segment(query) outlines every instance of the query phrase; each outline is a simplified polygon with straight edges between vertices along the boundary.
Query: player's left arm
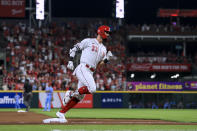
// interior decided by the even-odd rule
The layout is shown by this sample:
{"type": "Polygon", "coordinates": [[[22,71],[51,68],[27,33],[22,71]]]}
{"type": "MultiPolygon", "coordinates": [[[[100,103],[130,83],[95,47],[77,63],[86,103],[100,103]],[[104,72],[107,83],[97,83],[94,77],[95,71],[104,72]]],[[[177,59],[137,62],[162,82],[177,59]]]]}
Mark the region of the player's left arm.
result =
{"type": "Polygon", "coordinates": [[[108,63],[110,59],[111,59],[113,55],[111,51],[107,51],[107,52],[103,59],[103,63],[108,63]]]}
{"type": "Polygon", "coordinates": [[[104,54],[106,54],[103,59],[104,60],[100,61],[97,65],[97,68],[101,67],[105,64],[109,62],[109,61],[113,55],[111,52],[112,51],[106,51],[108,52],[104,54]]]}
{"type": "Polygon", "coordinates": [[[88,41],[87,43],[88,39],[84,39],[84,40],[74,45],[74,46],[71,50],[70,48],[69,55],[69,62],[68,60],[67,68],[73,70],[74,68],[73,60],[74,60],[75,55],[77,51],[82,50],[87,47],[88,43],[88,41]]]}
{"type": "Polygon", "coordinates": [[[96,68],[100,68],[103,64],[104,66],[104,60],[103,60],[98,63],[96,68]]]}

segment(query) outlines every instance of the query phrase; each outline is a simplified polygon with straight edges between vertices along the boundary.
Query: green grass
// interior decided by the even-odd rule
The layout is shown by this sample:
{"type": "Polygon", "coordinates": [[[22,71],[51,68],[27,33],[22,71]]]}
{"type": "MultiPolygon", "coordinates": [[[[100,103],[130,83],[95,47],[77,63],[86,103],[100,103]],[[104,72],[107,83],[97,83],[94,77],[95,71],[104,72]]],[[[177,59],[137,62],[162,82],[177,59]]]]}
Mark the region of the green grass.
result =
{"type": "MultiPolygon", "coordinates": [[[[132,119],[150,119],[165,120],[169,121],[188,122],[197,122],[197,110],[195,109],[166,109],[143,109],[72,109],[67,113],[66,117],[69,118],[112,118],[117,119],[115,118],[132,119]]],[[[55,112],[57,112],[59,110],[57,109],[52,110],[52,112],[42,112],[41,110],[33,109],[32,111],[39,113],[45,114],[50,116],[55,117],[55,112]]]]}
{"type": "MultiPolygon", "coordinates": [[[[172,121],[185,122],[197,122],[197,110],[193,109],[157,109],[151,110],[153,109],[71,109],[66,115],[67,118],[112,118],[116,119],[120,118],[133,119],[156,119],[172,121]]],[[[44,125],[8,125],[10,126],[5,125],[1,125],[0,127],[0,131],[35,131],[33,130],[40,131],[65,131],[69,130],[74,131],[79,131],[92,130],[96,131],[103,130],[113,130],[117,131],[119,130],[132,131],[136,130],[145,131],[162,131],[166,130],[175,131],[197,131],[197,125],[112,125],[59,125],[46,125],[42,124],[44,125]]],[[[58,109],[54,109],[53,108],[51,112],[43,112],[42,109],[31,109],[31,111],[51,116],[51,117],[55,117],[55,113],[59,110],[58,109]]],[[[17,110],[11,109],[0,109],[0,111],[15,111],[17,110]]]]}
{"type": "Polygon", "coordinates": [[[177,125],[139,125],[101,125],[19,125],[21,126],[16,125],[12,125],[6,126],[8,125],[2,125],[4,126],[0,126],[0,131],[69,131],[99,131],[103,130],[108,131],[167,131],[165,130],[174,131],[195,131],[197,130],[197,126],[193,126],[177,125]]]}

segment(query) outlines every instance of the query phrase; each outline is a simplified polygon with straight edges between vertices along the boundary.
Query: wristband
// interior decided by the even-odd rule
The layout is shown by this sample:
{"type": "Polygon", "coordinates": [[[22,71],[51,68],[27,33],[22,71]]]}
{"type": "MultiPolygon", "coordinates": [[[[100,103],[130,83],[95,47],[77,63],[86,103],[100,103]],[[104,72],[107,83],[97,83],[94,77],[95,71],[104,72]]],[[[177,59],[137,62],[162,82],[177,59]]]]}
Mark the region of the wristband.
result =
{"type": "Polygon", "coordinates": [[[73,61],[74,58],[73,57],[69,57],[69,61],[73,61]]]}
{"type": "Polygon", "coordinates": [[[104,63],[108,63],[108,59],[104,59],[104,63]]]}

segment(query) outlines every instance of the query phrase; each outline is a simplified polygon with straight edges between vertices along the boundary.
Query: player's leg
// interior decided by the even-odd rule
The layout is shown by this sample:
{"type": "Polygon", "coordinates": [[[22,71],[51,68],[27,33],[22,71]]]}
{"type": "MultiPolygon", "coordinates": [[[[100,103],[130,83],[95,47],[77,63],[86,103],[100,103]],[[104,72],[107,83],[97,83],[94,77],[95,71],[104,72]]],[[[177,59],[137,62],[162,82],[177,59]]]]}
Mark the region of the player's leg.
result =
{"type": "Polygon", "coordinates": [[[18,106],[17,105],[17,101],[15,104],[15,108],[16,110],[18,106]]]}
{"type": "MultiPolygon", "coordinates": [[[[65,104],[60,111],[61,113],[65,113],[70,109],[76,105],[83,97],[80,95],[76,97],[71,97],[69,101],[67,102],[69,103],[65,103],[65,104]]],[[[79,80],[78,85],[78,87],[83,86],[83,82],[82,84],[79,80]]]]}
{"type": "Polygon", "coordinates": [[[66,105],[70,100],[73,94],[73,91],[71,90],[67,90],[64,96],[63,100],[63,104],[66,105]]]}
{"type": "Polygon", "coordinates": [[[79,95],[85,94],[89,94],[95,92],[96,90],[96,86],[93,76],[93,72],[92,72],[86,67],[84,66],[86,65],[79,65],[74,72],[76,73],[74,73],[77,77],[79,82],[78,85],[77,89],[73,94],[73,91],[67,91],[63,99],[63,101],[65,104],[68,103],[68,102],[73,96],[76,97],[79,95]]]}
{"type": "Polygon", "coordinates": [[[16,104],[16,108],[19,109],[20,109],[19,101],[17,101],[16,104]]]}
{"type": "Polygon", "coordinates": [[[76,74],[76,75],[78,79],[78,87],[76,92],[74,92],[69,101],[66,105],[62,107],[62,108],[59,113],[58,111],[56,114],[59,118],[61,118],[65,119],[65,118],[64,114],[69,110],[75,106],[81,99],[79,99],[84,97],[84,94],[88,94],[92,93],[96,91],[96,86],[95,82],[93,78],[93,72],[90,72],[88,68],[87,69],[84,65],[80,65],[79,67],[78,65],[76,72],[75,70],[76,74]]]}
{"type": "Polygon", "coordinates": [[[92,72],[87,68],[83,65],[78,69],[78,72],[77,70],[76,75],[78,79],[82,84],[82,85],[84,85],[79,87],[78,85],[78,92],[80,95],[85,94],[90,94],[96,91],[96,84],[93,77],[93,72],[92,72]]]}
{"type": "Polygon", "coordinates": [[[60,112],[64,113],[68,111],[68,110],[74,106],[81,100],[82,100],[85,95],[86,94],[90,94],[96,91],[96,85],[93,77],[93,73],[89,71],[90,70],[85,67],[81,66],[81,68],[80,66],[76,72],[76,75],[78,79],[78,86],[77,90],[73,93],[69,95],[68,96],[69,101],[64,108],[60,112]]]}
{"type": "Polygon", "coordinates": [[[27,105],[26,111],[29,111],[30,109],[31,102],[33,95],[31,92],[29,93],[28,94],[28,98],[27,103],[28,101],[28,107],[27,105]]]}
{"type": "Polygon", "coordinates": [[[30,101],[29,103],[30,99],[30,94],[28,92],[26,99],[26,111],[29,111],[30,108],[29,104],[30,106],[30,101]]]}
{"type": "Polygon", "coordinates": [[[18,101],[18,109],[20,109],[20,105],[18,101]]]}
{"type": "Polygon", "coordinates": [[[56,116],[62,119],[65,119],[65,116],[66,112],[67,112],[72,108],[80,101],[84,98],[85,95],[79,95],[78,98],[74,97],[72,97],[68,103],[64,106],[63,105],[60,111],[56,113],[56,116]]]}
{"type": "Polygon", "coordinates": [[[47,95],[46,97],[45,104],[44,111],[47,111],[48,102],[49,100],[47,95]]]}
{"type": "Polygon", "coordinates": [[[28,106],[27,97],[27,93],[24,93],[24,98],[23,96],[24,101],[24,105],[27,107],[28,106]]]}
{"type": "Polygon", "coordinates": [[[51,109],[51,101],[52,97],[50,95],[48,102],[48,107],[47,111],[50,111],[51,109]]]}
{"type": "Polygon", "coordinates": [[[24,93],[24,104],[26,107],[26,111],[28,111],[29,104],[28,103],[29,96],[28,93],[24,93]]]}
{"type": "MultiPolygon", "coordinates": [[[[56,113],[56,116],[62,119],[65,119],[65,113],[75,106],[75,105],[85,97],[85,95],[79,95],[76,97],[71,97],[71,98],[66,105],[62,106],[61,110],[60,111],[56,113]]],[[[79,80],[78,85],[78,87],[84,86],[83,85],[79,80]]]]}

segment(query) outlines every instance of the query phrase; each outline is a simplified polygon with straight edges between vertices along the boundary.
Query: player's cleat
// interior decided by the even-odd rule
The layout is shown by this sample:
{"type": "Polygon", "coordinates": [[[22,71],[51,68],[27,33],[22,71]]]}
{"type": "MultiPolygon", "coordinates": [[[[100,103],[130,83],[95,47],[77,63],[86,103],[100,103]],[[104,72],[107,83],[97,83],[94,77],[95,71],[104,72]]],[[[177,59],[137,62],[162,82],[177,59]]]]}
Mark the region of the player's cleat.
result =
{"type": "Polygon", "coordinates": [[[57,117],[61,119],[65,119],[65,114],[58,111],[56,114],[57,117]]]}
{"type": "Polygon", "coordinates": [[[54,118],[48,118],[50,119],[45,119],[44,118],[43,123],[49,124],[50,123],[67,123],[67,120],[66,119],[54,118]]]}
{"type": "Polygon", "coordinates": [[[63,99],[63,104],[65,105],[69,102],[72,97],[73,93],[73,91],[69,90],[65,93],[65,95],[63,99]]]}

